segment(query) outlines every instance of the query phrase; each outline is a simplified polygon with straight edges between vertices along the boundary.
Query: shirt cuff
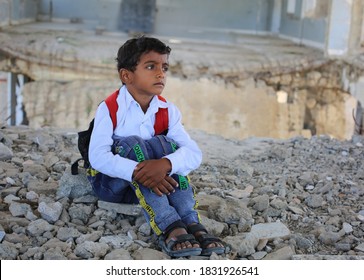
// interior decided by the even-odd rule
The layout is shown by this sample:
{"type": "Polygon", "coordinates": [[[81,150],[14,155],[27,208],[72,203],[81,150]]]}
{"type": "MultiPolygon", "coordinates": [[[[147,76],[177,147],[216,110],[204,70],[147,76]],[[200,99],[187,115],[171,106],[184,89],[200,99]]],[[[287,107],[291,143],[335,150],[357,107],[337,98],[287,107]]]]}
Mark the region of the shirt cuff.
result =
{"type": "Polygon", "coordinates": [[[173,155],[173,154],[174,153],[170,154],[163,157],[166,158],[171,162],[171,170],[169,175],[171,176],[171,175],[175,174],[178,169],[177,162],[179,161],[175,159],[173,155]]]}
{"type": "Polygon", "coordinates": [[[126,164],[123,164],[123,169],[125,173],[126,177],[125,178],[127,181],[132,182],[133,180],[132,175],[133,177],[133,173],[138,163],[139,162],[137,162],[130,160],[131,161],[127,161],[126,164]]]}

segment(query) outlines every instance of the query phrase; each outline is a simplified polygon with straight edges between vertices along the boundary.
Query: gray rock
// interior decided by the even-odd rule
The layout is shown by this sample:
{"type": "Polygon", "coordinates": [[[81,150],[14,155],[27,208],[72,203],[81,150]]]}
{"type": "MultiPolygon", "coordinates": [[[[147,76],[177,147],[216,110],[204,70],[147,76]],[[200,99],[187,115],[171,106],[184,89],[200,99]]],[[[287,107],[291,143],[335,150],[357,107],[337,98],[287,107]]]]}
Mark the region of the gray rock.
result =
{"type": "Polygon", "coordinates": [[[287,226],[282,223],[278,222],[274,222],[276,223],[267,223],[257,224],[253,225],[251,229],[251,233],[257,237],[259,239],[266,239],[271,240],[275,238],[284,238],[289,236],[290,235],[290,231],[287,226]]]}
{"type": "Polygon", "coordinates": [[[39,236],[43,234],[44,232],[53,230],[54,226],[50,224],[46,221],[42,219],[38,219],[29,223],[29,224],[27,227],[27,232],[32,236],[39,236]]]}
{"type": "Polygon", "coordinates": [[[0,161],[5,161],[10,160],[13,156],[13,151],[2,143],[0,141],[0,161]]]}
{"type": "Polygon", "coordinates": [[[133,259],[128,251],[124,249],[117,249],[113,250],[105,256],[104,260],[133,260],[133,259]]]}
{"type": "Polygon", "coordinates": [[[9,210],[12,215],[16,217],[22,217],[26,216],[28,212],[32,212],[32,210],[31,206],[25,203],[19,203],[14,201],[10,203],[9,210]]]}
{"type": "Polygon", "coordinates": [[[164,253],[159,251],[148,248],[141,248],[133,253],[132,256],[135,260],[166,260],[170,259],[170,257],[164,253]]]}
{"type": "Polygon", "coordinates": [[[328,245],[333,245],[343,237],[345,233],[344,231],[337,232],[333,232],[329,231],[330,232],[324,232],[320,234],[318,238],[323,244],[328,245]]]}
{"type": "Polygon", "coordinates": [[[252,199],[251,202],[253,204],[252,208],[256,210],[261,212],[267,209],[268,209],[269,205],[269,196],[266,194],[262,195],[261,195],[252,199]]]}
{"type": "Polygon", "coordinates": [[[231,247],[233,251],[237,252],[239,255],[243,257],[251,255],[256,252],[256,248],[259,243],[259,237],[252,233],[253,232],[248,232],[250,233],[235,235],[237,236],[228,236],[223,239],[223,241],[227,243],[231,247]]]}
{"type": "Polygon", "coordinates": [[[139,228],[138,230],[140,234],[141,233],[144,236],[150,236],[152,232],[152,230],[149,224],[150,223],[143,223],[139,228]]]}
{"type": "Polygon", "coordinates": [[[14,244],[13,244],[5,241],[0,244],[0,259],[3,260],[15,260],[17,257],[19,253],[18,249],[16,248],[14,244]]]}
{"type": "Polygon", "coordinates": [[[62,227],[58,230],[57,234],[57,238],[62,241],[66,241],[70,239],[75,239],[81,236],[81,233],[75,228],[70,228],[62,227]]]}
{"type": "Polygon", "coordinates": [[[293,237],[295,241],[298,248],[301,249],[307,250],[311,248],[314,244],[314,242],[310,239],[305,237],[300,234],[295,234],[293,237]]]}
{"type": "Polygon", "coordinates": [[[70,169],[71,168],[67,168],[60,180],[59,185],[59,187],[57,191],[57,200],[63,197],[76,198],[77,198],[88,195],[94,195],[92,188],[92,187],[86,176],[85,170],[81,169],[80,169],[78,175],[72,175],[70,169]]]}
{"type": "Polygon", "coordinates": [[[221,201],[216,209],[209,208],[209,216],[220,222],[231,224],[246,224],[250,226],[253,222],[252,215],[250,211],[245,204],[241,201],[237,199],[229,198],[224,199],[226,200],[221,201]]]}
{"type": "Polygon", "coordinates": [[[38,207],[38,211],[41,215],[43,219],[47,221],[47,222],[54,223],[58,220],[61,214],[63,209],[63,205],[59,202],[58,201],[52,203],[40,202],[38,207]]]}
{"type": "Polygon", "coordinates": [[[70,207],[68,212],[72,220],[79,220],[83,222],[83,224],[87,224],[88,221],[92,212],[92,206],[76,204],[70,207]]]}
{"type": "Polygon", "coordinates": [[[263,251],[259,251],[254,253],[250,256],[252,258],[250,259],[256,260],[260,260],[264,258],[267,254],[267,252],[263,251]]]}
{"type": "Polygon", "coordinates": [[[317,208],[322,206],[323,204],[323,197],[320,195],[311,195],[307,197],[305,201],[307,205],[308,206],[312,208],[317,208]]]}
{"type": "Polygon", "coordinates": [[[295,253],[290,246],[286,246],[284,247],[279,249],[271,253],[267,254],[266,258],[265,256],[264,259],[265,260],[291,260],[293,256],[295,253]]]}
{"type": "Polygon", "coordinates": [[[212,219],[210,219],[202,215],[201,216],[201,222],[205,227],[209,233],[213,235],[218,237],[222,235],[222,233],[227,227],[228,226],[224,223],[219,222],[212,219]]]}
{"type": "Polygon", "coordinates": [[[361,243],[355,247],[355,250],[359,251],[364,252],[364,243],[361,243]]]}
{"type": "Polygon", "coordinates": [[[99,259],[104,257],[107,253],[109,249],[109,246],[105,243],[98,243],[90,241],[84,241],[86,242],[77,245],[74,251],[75,255],[84,259],[99,259]]]}
{"type": "Polygon", "coordinates": [[[56,238],[53,238],[49,240],[44,244],[43,244],[42,248],[46,249],[47,250],[53,248],[53,249],[57,248],[64,252],[73,248],[73,244],[69,242],[64,242],[56,238]]]}
{"type": "Polygon", "coordinates": [[[44,253],[43,255],[43,259],[46,260],[67,260],[67,258],[63,253],[58,247],[54,248],[51,248],[44,253]]]}
{"type": "Polygon", "coordinates": [[[349,234],[353,232],[353,227],[348,223],[344,222],[343,225],[343,229],[346,234],[349,234]]]}
{"type": "Polygon", "coordinates": [[[6,234],[4,230],[0,224],[0,244],[4,238],[6,234]]]}
{"type": "Polygon", "coordinates": [[[116,213],[118,213],[133,216],[140,216],[142,213],[142,209],[140,205],[134,204],[129,204],[115,203],[107,202],[99,200],[98,203],[98,207],[107,210],[112,211],[116,211],[116,213]]]}
{"type": "Polygon", "coordinates": [[[112,236],[104,236],[100,238],[100,243],[104,243],[108,245],[114,249],[126,248],[130,246],[133,242],[132,241],[128,236],[114,235],[112,236]]]}
{"type": "Polygon", "coordinates": [[[84,234],[77,238],[76,241],[77,244],[81,244],[85,242],[86,241],[90,241],[95,242],[99,240],[102,237],[103,233],[104,232],[99,231],[95,231],[93,232],[88,234],[84,234]]]}

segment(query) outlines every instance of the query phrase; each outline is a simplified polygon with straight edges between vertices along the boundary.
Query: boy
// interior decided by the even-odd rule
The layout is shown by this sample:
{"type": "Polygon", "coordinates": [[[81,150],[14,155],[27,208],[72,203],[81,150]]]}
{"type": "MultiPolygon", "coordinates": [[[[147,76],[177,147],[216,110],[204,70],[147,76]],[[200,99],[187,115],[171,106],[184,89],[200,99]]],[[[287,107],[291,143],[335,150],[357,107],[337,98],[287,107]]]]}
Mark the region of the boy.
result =
{"type": "Polygon", "coordinates": [[[119,91],[117,99],[118,106],[117,117],[117,124],[114,130],[107,105],[102,101],[97,110],[89,150],[89,160],[94,171],[89,179],[97,196],[103,200],[122,203],[139,203],[143,208],[143,212],[152,229],[159,237],[159,244],[164,252],[173,257],[181,257],[204,254],[209,256],[213,251],[221,255],[225,250],[220,240],[208,234],[206,230],[199,222],[193,190],[185,176],[201,164],[202,154],[196,143],[189,136],[181,123],[181,114],[175,106],[160,97],[166,82],[166,75],[169,66],[168,59],[171,49],[159,40],[154,38],[141,37],[128,40],[119,50],[116,59],[120,79],[123,85],[119,91]],[[154,126],[156,119],[156,113],[167,108],[168,112],[168,128],[162,135],[157,135],[154,126]]]}

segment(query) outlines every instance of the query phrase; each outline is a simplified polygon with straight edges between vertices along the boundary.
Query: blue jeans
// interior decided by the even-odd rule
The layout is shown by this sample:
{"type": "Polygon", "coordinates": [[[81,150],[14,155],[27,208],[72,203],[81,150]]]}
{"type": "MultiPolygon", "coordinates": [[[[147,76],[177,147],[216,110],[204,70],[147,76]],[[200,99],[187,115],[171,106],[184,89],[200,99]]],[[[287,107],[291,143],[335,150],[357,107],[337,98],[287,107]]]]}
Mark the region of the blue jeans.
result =
{"type": "MultiPolygon", "coordinates": [[[[125,180],[118,178],[113,178],[99,172],[95,176],[88,176],[89,179],[97,196],[102,200],[120,203],[138,203],[142,206],[145,217],[149,222],[152,228],[157,235],[162,234],[169,225],[179,220],[188,225],[192,223],[199,223],[199,217],[196,210],[197,204],[194,191],[188,181],[187,177],[175,174],[171,177],[178,182],[179,186],[175,191],[169,195],[158,196],[148,188],[134,181],[131,183],[125,180]]],[[[120,137],[115,137],[112,149],[113,153],[139,162],[151,159],[159,159],[168,154],[172,153],[179,148],[177,144],[167,137],[163,135],[158,135],[148,140],[144,140],[138,136],[120,137]]]]}

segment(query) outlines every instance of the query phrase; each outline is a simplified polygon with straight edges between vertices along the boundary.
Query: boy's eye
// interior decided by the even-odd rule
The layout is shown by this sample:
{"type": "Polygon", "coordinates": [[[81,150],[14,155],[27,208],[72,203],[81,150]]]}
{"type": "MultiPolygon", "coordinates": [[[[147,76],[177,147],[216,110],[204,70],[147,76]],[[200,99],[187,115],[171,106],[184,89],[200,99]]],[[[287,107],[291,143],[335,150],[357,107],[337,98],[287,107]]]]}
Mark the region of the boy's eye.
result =
{"type": "Polygon", "coordinates": [[[150,70],[154,69],[154,65],[149,65],[146,67],[149,71],[150,70]]]}
{"type": "Polygon", "coordinates": [[[169,68],[168,66],[164,66],[163,69],[164,72],[166,72],[170,69],[169,68]]]}

